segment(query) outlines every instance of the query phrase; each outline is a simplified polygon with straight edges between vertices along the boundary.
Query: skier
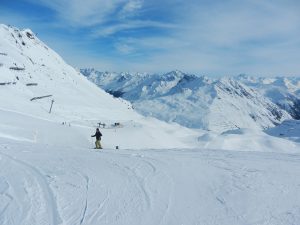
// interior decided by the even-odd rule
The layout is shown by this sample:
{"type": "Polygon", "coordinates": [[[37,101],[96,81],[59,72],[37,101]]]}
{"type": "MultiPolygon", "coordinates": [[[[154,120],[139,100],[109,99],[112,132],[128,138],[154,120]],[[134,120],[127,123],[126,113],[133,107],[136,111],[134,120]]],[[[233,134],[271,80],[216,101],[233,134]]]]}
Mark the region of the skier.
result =
{"type": "Polygon", "coordinates": [[[102,134],[99,130],[99,128],[97,128],[96,131],[96,133],[90,137],[96,137],[96,140],[95,145],[96,145],[95,149],[102,149],[101,143],[100,142],[102,134]]]}

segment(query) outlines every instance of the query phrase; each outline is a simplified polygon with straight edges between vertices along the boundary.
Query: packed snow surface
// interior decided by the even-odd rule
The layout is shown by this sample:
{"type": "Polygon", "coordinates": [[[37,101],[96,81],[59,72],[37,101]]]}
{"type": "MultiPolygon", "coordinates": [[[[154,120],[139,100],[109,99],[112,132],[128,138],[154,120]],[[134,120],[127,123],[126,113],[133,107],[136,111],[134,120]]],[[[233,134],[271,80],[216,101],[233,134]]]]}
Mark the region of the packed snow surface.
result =
{"type": "MultiPolygon", "coordinates": [[[[56,224],[72,225],[76,224],[143,225],[161,224],[188,225],[199,224],[214,225],[257,224],[288,225],[300,223],[300,155],[269,152],[250,152],[204,149],[200,146],[194,149],[179,148],[175,149],[104,149],[100,151],[91,149],[81,133],[81,129],[75,126],[67,127],[47,121],[36,121],[33,127],[41,126],[49,130],[45,133],[42,129],[32,133],[13,124],[1,127],[0,142],[0,223],[4,225],[19,224],[34,225],[47,224],[51,225],[56,224]],[[3,130],[11,130],[7,132],[3,136],[3,130]]],[[[105,140],[107,133],[103,130],[105,140]]],[[[255,150],[261,151],[258,145],[255,150]]]]}
{"type": "Polygon", "coordinates": [[[228,225],[300,225],[300,145],[298,136],[299,122],[291,120],[265,132],[255,129],[240,129],[228,130],[221,133],[185,128],[173,123],[167,123],[137,114],[128,102],[113,97],[97,87],[66,63],[30,31],[1,25],[0,30],[0,225],[97,225],[101,224],[140,225],[154,224],[169,225],[228,225]],[[91,137],[100,122],[102,135],[102,150],[93,149],[95,140],[91,137]],[[53,99],[52,113],[48,112],[53,99]]]}

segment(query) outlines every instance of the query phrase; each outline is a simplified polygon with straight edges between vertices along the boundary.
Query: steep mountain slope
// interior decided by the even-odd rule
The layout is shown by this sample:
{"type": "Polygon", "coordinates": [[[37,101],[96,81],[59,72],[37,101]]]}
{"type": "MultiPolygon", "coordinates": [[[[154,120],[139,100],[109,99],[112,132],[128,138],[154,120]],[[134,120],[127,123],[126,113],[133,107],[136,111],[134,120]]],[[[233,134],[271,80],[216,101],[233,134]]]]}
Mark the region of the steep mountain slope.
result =
{"type": "MultiPolygon", "coordinates": [[[[100,122],[106,124],[104,144],[112,148],[119,144],[124,148],[130,147],[135,148],[140,147],[149,148],[153,147],[188,146],[190,145],[183,140],[179,140],[171,134],[178,130],[182,130],[184,136],[186,132],[194,132],[182,129],[176,125],[170,125],[157,120],[149,118],[145,118],[134,111],[130,103],[124,100],[114,98],[89,81],[76,70],[64,62],[62,58],[36,37],[33,32],[27,29],[22,30],[4,25],[0,25],[0,107],[2,118],[9,112],[25,115],[30,117],[49,120],[61,124],[65,124],[75,126],[87,126],[87,128],[81,136],[83,138],[82,143],[87,144],[86,138],[89,142],[89,133],[95,130],[90,128],[96,125],[100,122]],[[49,113],[52,102],[54,100],[51,113],[49,113]],[[129,138],[135,134],[136,139],[129,138]],[[116,123],[121,125],[117,127],[113,126],[116,123]],[[160,139],[163,136],[165,140],[160,139]],[[115,132],[119,133],[118,137],[115,132]],[[126,140],[130,139],[131,143],[126,140]],[[144,140],[152,140],[147,142],[144,140]]],[[[11,137],[16,130],[8,124],[4,135],[11,137]]],[[[29,123],[23,128],[31,132],[32,130],[29,123]]],[[[43,133],[40,127],[36,127],[36,132],[43,133]]]]}
{"type": "Polygon", "coordinates": [[[232,78],[211,79],[183,73],[179,71],[175,71],[161,75],[156,74],[152,75],[145,74],[113,73],[103,73],[92,70],[81,70],[81,72],[103,89],[117,97],[121,97],[132,102],[133,106],[140,112],[145,115],[150,115],[169,122],[173,121],[185,126],[195,128],[200,128],[217,131],[223,131],[240,128],[268,128],[280,123],[284,120],[290,118],[290,115],[256,91],[252,89],[232,78]]]}
{"type": "Polygon", "coordinates": [[[245,75],[238,75],[236,79],[259,92],[281,108],[289,112],[291,116],[295,119],[300,120],[300,78],[290,77],[277,77],[273,78],[259,77],[253,77],[245,75]]]}
{"type": "Polygon", "coordinates": [[[133,115],[130,104],[125,102],[123,103],[119,100],[112,98],[103,91],[98,89],[77,72],[70,66],[65,63],[60,56],[53,51],[42,42],[29,30],[22,31],[12,27],[8,27],[1,25],[0,61],[2,65],[1,70],[0,82],[2,83],[0,91],[6,94],[1,94],[1,107],[4,108],[14,110],[20,109],[24,112],[32,114],[48,116],[51,100],[55,100],[51,116],[55,115],[66,116],[70,119],[78,119],[85,115],[86,110],[90,113],[89,118],[97,117],[101,117],[100,109],[103,113],[108,110],[116,119],[121,119],[118,111],[125,111],[129,115],[133,115]],[[51,95],[52,96],[40,99],[32,100],[32,98],[51,95]],[[15,99],[19,100],[17,105],[15,99]]]}

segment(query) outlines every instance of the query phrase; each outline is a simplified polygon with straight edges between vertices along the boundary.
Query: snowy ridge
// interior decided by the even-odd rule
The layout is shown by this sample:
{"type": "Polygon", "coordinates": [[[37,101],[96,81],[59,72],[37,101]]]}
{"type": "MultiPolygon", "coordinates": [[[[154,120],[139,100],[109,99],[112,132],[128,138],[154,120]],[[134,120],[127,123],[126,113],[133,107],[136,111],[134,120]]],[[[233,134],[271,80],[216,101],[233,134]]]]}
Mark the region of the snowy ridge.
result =
{"type": "Polygon", "coordinates": [[[96,91],[96,87],[88,82],[76,71],[70,66],[63,61],[61,57],[43,43],[29,30],[19,30],[16,28],[1,25],[0,30],[1,40],[0,51],[4,54],[0,55],[0,60],[2,64],[1,71],[1,83],[13,83],[16,85],[2,85],[1,91],[7,92],[15,99],[21,100],[19,102],[23,107],[18,106],[15,104],[9,104],[10,98],[6,95],[0,95],[6,98],[1,100],[1,106],[11,110],[14,109],[20,109],[24,112],[47,116],[50,106],[51,99],[55,99],[54,107],[57,109],[53,111],[53,115],[68,115],[74,119],[81,117],[85,107],[92,107],[94,102],[99,101],[96,108],[102,105],[102,110],[108,107],[118,110],[124,110],[131,106],[129,103],[122,104],[120,100],[113,99],[100,90],[96,91]],[[28,101],[39,96],[49,96],[49,98],[45,98],[38,101],[28,101]],[[77,108],[75,113],[73,108],[75,104],[81,105],[81,108],[77,108]],[[87,103],[86,99],[91,99],[87,103]],[[36,110],[31,110],[33,106],[36,110]]]}
{"type": "Polygon", "coordinates": [[[223,131],[240,128],[254,128],[265,129],[273,126],[279,124],[286,119],[292,118],[286,111],[281,109],[274,103],[257,91],[236,79],[230,78],[210,79],[203,76],[201,77],[176,71],[161,75],[157,74],[151,75],[147,74],[113,73],[104,73],[98,72],[92,69],[81,70],[81,72],[100,87],[117,97],[121,97],[131,102],[138,111],[145,115],[150,115],[169,122],[176,122],[184,126],[217,131],[223,131]]]}
{"type": "Polygon", "coordinates": [[[291,116],[295,119],[300,119],[300,78],[292,77],[277,77],[273,78],[259,77],[253,77],[245,75],[241,75],[236,77],[236,79],[259,92],[266,97],[283,109],[290,113],[291,116]]]}

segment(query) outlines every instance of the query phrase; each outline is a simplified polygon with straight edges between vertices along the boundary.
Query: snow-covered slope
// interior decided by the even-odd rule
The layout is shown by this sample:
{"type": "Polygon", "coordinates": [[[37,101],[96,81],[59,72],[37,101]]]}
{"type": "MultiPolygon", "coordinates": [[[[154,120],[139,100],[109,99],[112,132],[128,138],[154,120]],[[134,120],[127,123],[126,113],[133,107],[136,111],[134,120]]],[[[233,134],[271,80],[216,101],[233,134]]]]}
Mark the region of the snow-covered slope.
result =
{"type": "Polygon", "coordinates": [[[12,110],[16,110],[31,114],[42,115],[47,117],[66,116],[70,119],[82,119],[87,111],[89,112],[89,119],[100,118],[109,113],[113,119],[122,119],[126,113],[130,117],[133,113],[129,103],[123,103],[119,100],[112,98],[103,91],[98,89],[70,66],[65,63],[60,56],[53,51],[42,42],[29,30],[22,31],[12,27],[0,25],[0,54],[1,70],[0,83],[5,84],[1,86],[1,107],[12,110]],[[52,99],[55,101],[51,115],[48,113],[52,99]],[[52,95],[49,97],[30,101],[36,97],[47,96],[52,95]]]}
{"type": "Polygon", "coordinates": [[[298,120],[288,120],[286,121],[285,121],[280,125],[276,127],[270,129],[266,131],[266,133],[273,136],[282,138],[296,142],[300,142],[300,121],[298,120]]]}
{"type": "Polygon", "coordinates": [[[152,75],[147,74],[111,73],[103,73],[90,69],[80,70],[84,74],[92,81],[110,93],[117,97],[121,97],[131,102],[138,111],[145,115],[150,115],[163,120],[176,122],[184,126],[195,128],[200,128],[217,131],[223,131],[240,128],[267,128],[279,124],[286,119],[291,119],[290,115],[273,103],[258,92],[250,88],[233,78],[210,79],[204,76],[200,77],[176,71],[161,75],[156,74],[152,75]]]}
{"type": "MultiPolygon", "coordinates": [[[[188,147],[189,144],[172,136],[173,132],[183,132],[181,136],[185,136],[185,129],[176,125],[172,125],[161,122],[157,119],[145,118],[134,111],[130,103],[124,100],[114,98],[89,81],[82,75],[72,67],[65,63],[63,59],[35,36],[33,32],[27,29],[22,30],[4,25],[0,25],[0,108],[4,113],[11,112],[48,120],[61,124],[87,126],[93,132],[96,125],[100,122],[106,124],[107,135],[104,141],[108,143],[107,147],[114,148],[117,144],[124,148],[130,147],[134,148],[143,147],[178,147],[176,146],[188,147]],[[119,131],[119,136],[118,141],[113,141],[115,135],[112,131],[119,131]],[[115,129],[111,129],[115,123],[122,123],[115,129]],[[131,143],[127,141],[133,134],[136,138],[131,140],[131,143]],[[52,101],[54,100],[51,113],[49,113],[52,101]],[[144,140],[152,140],[146,145],[144,140]],[[131,133],[127,131],[124,127],[131,129],[131,133]],[[162,136],[166,140],[161,140],[162,136]]],[[[26,127],[31,128],[29,122],[26,127]]],[[[37,132],[42,132],[38,128],[37,132]]],[[[85,137],[89,137],[86,132],[85,137]]]]}
{"type": "Polygon", "coordinates": [[[276,77],[272,78],[260,77],[253,77],[245,75],[238,75],[236,79],[259,92],[281,108],[289,112],[291,116],[295,119],[300,119],[300,78],[292,77],[276,77]]]}
{"type": "Polygon", "coordinates": [[[105,224],[110,225],[151,225],[155,224],[168,225],[186,224],[191,225],[214,225],[218,224],[227,225],[255,224],[260,225],[295,225],[300,223],[300,197],[299,193],[300,179],[300,156],[287,154],[219,151],[205,150],[186,150],[182,149],[172,150],[121,150],[117,151],[105,150],[101,152],[89,151],[83,148],[71,147],[53,147],[38,143],[18,142],[0,138],[0,225],[39,225],[43,224],[56,225],[72,225],[76,224],[89,225],[105,224]]]}
{"type": "MultiPolygon", "coordinates": [[[[114,225],[150,225],[157,224],[166,225],[189,224],[223,225],[260,224],[285,225],[300,224],[300,203],[299,186],[300,166],[299,143],[260,133],[256,130],[240,129],[225,132],[220,135],[215,133],[185,128],[178,125],[164,123],[152,118],[145,118],[134,112],[128,102],[114,98],[98,88],[65,63],[59,56],[40,41],[28,30],[22,31],[1,24],[0,29],[0,199],[0,225],[97,225],[101,224],[114,225]],[[97,122],[106,123],[106,127],[102,129],[104,150],[92,150],[94,140],[89,137],[97,122]],[[50,115],[49,109],[52,98],[55,101],[50,115]],[[110,126],[115,122],[121,122],[120,126],[110,126]],[[211,148],[228,149],[226,150],[212,150],[211,148]],[[115,145],[121,146],[115,151],[115,145]],[[52,96],[37,99],[48,95],[52,96]]],[[[179,83],[184,87],[190,82],[176,82],[170,73],[165,82],[168,87],[168,92],[157,83],[157,89],[166,94],[180,89],[179,83]]],[[[226,87],[240,84],[227,80],[208,85],[209,81],[204,78],[193,82],[205,83],[206,88],[215,88],[215,93],[222,93],[223,83],[226,87]]],[[[231,99],[237,98],[243,92],[236,92],[231,99]]],[[[225,93],[236,89],[228,89],[225,93]]],[[[298,129],[294,123],[293,128],[298,129]]],[[[155,90],[151,95],[156,95],[155,90]]]]}

